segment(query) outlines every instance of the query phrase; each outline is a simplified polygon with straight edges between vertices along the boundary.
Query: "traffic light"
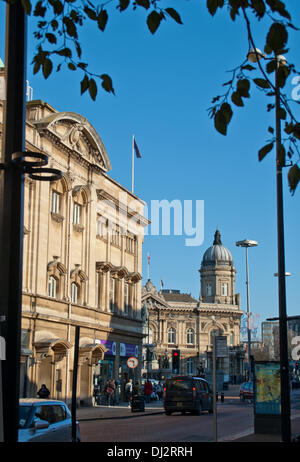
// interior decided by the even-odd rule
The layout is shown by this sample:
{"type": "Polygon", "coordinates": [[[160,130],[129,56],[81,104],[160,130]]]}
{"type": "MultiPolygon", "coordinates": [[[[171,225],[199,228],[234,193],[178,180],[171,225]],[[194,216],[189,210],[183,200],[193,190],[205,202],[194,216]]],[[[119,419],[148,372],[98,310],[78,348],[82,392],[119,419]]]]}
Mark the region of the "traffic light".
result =
{"type": "Polygon", "coordinates": [[[176,349],[177,350],[172,350],[172,372],[176,374],[180,373],[179,372],[180,366],[180,350],[176,349]]]}

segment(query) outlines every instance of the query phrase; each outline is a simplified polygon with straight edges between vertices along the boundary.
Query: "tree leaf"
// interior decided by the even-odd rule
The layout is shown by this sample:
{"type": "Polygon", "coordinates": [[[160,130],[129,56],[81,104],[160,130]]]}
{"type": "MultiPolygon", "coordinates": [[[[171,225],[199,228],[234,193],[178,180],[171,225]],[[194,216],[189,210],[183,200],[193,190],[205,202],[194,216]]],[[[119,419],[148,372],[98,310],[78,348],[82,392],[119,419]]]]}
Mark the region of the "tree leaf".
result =
{"type": "Polygon", "coordinates": [[[56,36],[54,34],[50,33],[46,33],[45,36],[49,42],[49,43],[54,44],[58,43],[57,42],[56,36]]]}
{"type": "Polygon", "coordinates": [[[249,98],[250,81],[247,79],[239,79],[237,83],[237,91],[240,95],[240,96],[249,98]]]}
{"type": "Polygon", "coordinates": [[[89,87],[89,79],[87,75],[86,73],[82,81],[81,82],[81,96],[89,87]]]}
{"type": "Polygon", "coordinates": [[[130,3],[130,0],[120,0],[120,2],[119,6],[120,12],[126,10],[130,3]]]}
{"type": "Polygon", "coordinates": [[[237,91],[236,91],[232,93],[231,99],[233,103],[237,106],[241,107],[244,106],[243,100],[242,99],[240,95],[237,91]]]}
{"type": "Polygon", "coordinates": [[[110,76],[106,74],[102,74],[100,77],[102,80],[102,86],[107,92],[115,94],[113,86],[111,77],[110,76]]]}
{"type": "Polygon", "coordinates": [[[92,77],[89,81],[89,92],[91,97],[94,101],[96,100],[97,92],[97,85],[94,79],[92,77]]]}
{"type": "Polygon", "coordinates": [[[267,89],[271,87],[270,86],[268,82],[264,79],[260,78],[255,78],[257,79],[253,79],[254,83],[261,88],[267,89]]]}
{"type": "Polygon", "coordinates": [[[47,79],[51,73],[52,71],[53,66],[52,61],[48,58],[46,58],[43,63],[42,67],[44,78],[47,79]]]}
{"type": "Polygon", "coordinates": [[[260,161],[273,149],[274,143],[274,142],[268,144],[259,150],[258,154],[259,160],[260,161]]]}
{"type": "Polygon", "coordinates": [[[231,108],[230,104],[225,102],[225,103],[222,104],[220,110],[223,114],[225,118],[227,125],[228,125],[232,117],[233,113],[232,109],[231,108]]]}
{"type": "Polygon", "coordinates": [[[273,23],[270,28],[268,34],[267,33],[266,43],[271,49],[273,52],[277,53],[281,52],[284,48],[287,42],[288,38],[288,33],[285,26],[283,24],[279,23],[273,23]]]}
{"type": "Polygon", "coordinates": [[[175,9],[171,8],[166,8],[165,11],[179,24],[183,24],[181,20],[181,18],[177,11],[175,9]]]}
{"type": "Polygon", "coordinates": [[[251,0],[251,5],[259,19],[260,19],[264,16],[266,11],[266,7],[264,1],[262,0],[251,0]]]}
{"type": "Polygon", "coordinates": [[[108,20],[108,15],[107,10],[103,10],[105,9],[101,10],[98,16],[97,22],[98,26],[98,28],[102,31],[104,31],[108,20]]]}
{"type": "Polygon", "coordinates": [[[214,120],[214,124],[217,131],[223,135],[226,135],[227,133],[227,122],[225,117],[222,111],[220,109],[215,115],[214,120]]]}
{"type": "Polygon", "coordinates": [[[281,107],[278,109],[278,113],[279,117],[281,120],[285,120],[287,115],[285,109],[281,107]]]}
{"type": "Polygon", "coordinates": [[[148,15],[147,20],[147,24],[149,29],[152,34],[154,34],[158,28],[162,19],[161,15],[154,10],[148,15]]]}
{"type": "Polygon", "coordinates": [[[269,74],[275,71],[277,67],[277,62],[274,58],[274,60],[269,61],[266,66],[266,70],[269,74]]]}
{"type": "Polygon", "coordinates": [[[295,191],[298,184],[300,180],[300,170],[297,164],[294,164],[290,169],[288,173],[288,179],[290,190],[292,193],[293,195],[295,191]]]}
{"type": "Polygon", "coordinates": [[[207,8],[209,12],[212,16],[214,16],[216,12],[219,5],[218,4],[218,0],[207,0],[207,8]]]}
{"type": "Polygon", "coordinates": [[[150,5],[150,1],[148,0],[135,0],[137,5],[144,7],[145,9],[149,9],[150,5]]]}

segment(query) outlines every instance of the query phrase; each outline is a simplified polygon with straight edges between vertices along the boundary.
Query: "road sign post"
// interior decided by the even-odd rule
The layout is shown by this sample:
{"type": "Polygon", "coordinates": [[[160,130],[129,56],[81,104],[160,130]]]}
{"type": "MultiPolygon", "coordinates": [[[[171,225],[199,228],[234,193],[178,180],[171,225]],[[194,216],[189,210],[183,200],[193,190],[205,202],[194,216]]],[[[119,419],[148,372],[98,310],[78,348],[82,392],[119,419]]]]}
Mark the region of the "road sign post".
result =
{"type": "Polygon", "coordinates": [[[228,356],[227,345],[227,336],[213,336],[213,413],[214,419],[213,428],[214,438],[214,442],[217,442],[217,408],[216,404],[217,398],[216,400],[217,392],[216,380],[217,372],[217,358],[225,358],[228,356]]]}

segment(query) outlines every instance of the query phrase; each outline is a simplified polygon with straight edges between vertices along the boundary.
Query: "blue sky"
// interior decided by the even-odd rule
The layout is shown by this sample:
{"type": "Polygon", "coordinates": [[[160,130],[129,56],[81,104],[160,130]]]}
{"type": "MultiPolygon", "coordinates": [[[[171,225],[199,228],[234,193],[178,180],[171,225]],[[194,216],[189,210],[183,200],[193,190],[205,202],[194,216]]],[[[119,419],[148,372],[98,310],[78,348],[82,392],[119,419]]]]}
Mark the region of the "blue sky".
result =
{"type": "MultiPolygon", "coordinates": [[[[185,236],[146,236],[144,244],[143,269],[144,283],[147,277],[147,253],[150,254],[150,277],[159,289],[161,279],[165,288],[179,289],[198,298],[200,289],[199,270],[204,252],[212,243],[215,230],[219,228],[223,243],[231,251],[237,271],[236,290],[241,293],[242,309],[246,310],[245,251],[235,246],[236,241],[246,238],[258,241],[258,247],[249,250],[251,311],[260,317],[260,321],[278,315],[277,279],[273,275],[277,270],[276,198],[274,151],[259,164],[257,152],[270,138],[266,127],[273,124],[274,113],[267,113],[265,109],[268,102],[252,84],[251,95],[244,108],[236,108],[226,138],[216,132],[207,112],[213,97],[224,92],[222,85],[232,77],[227,71],[241,64],[249,49],[244,23],[240,17],[234,24],[223,11],[211,18],[203,1],[190,0],[183,2],[163,2],[164,6],[172,6],[180,12],[184,25],[180,26],[171,19],[163,23],[153,37],[147,29],[145,11],[112,12],[105,33],[90,27],[85,30],[82,37],[85,62],[90,63],[91,71],[109,74],[113,79],[116,95],[112,96],[100,90],[94,103],[87,94],[80,96],[81,75],[68,71],[54,72],[46,82],[41,75],[33,76],[31,62],[34,47],[31,18],[29,24],[28,57],[28,79],[33,89],[33,98],[45,100],[59,111],[72,111],[84,115],[98,132],[106,148],[112,164],[111,177],[131,189],[131,145],[133,132],[143,158],[135,160],[135,192],[150,206],[151,200],[204,200],[204,241],[200,247],[186,247],[185,236]]],[[[300,188],[292,198],[288,189],[284,170],[284,193],[286,270],[293,274],[287,280],[287,309],[290,316],[299,314],[300,250],[299,229],[300,225],[299,202],[300,188]]],[[[289,53],[285,56],[299,68],[297,33],[290,30],[289,53]]],[[[254,27],[257,47],[263,49],[267,29],[263,22],[254,27]]],[[[1,4],[0,16],[1,32],[0,55],[4,61],[4,10],[1,4]]],[[[290,0],[288,9],[296,16],[296,1],[290,0]]],[[[288,93],[294,89],[290,78],[287,84],[288,93]]]]}

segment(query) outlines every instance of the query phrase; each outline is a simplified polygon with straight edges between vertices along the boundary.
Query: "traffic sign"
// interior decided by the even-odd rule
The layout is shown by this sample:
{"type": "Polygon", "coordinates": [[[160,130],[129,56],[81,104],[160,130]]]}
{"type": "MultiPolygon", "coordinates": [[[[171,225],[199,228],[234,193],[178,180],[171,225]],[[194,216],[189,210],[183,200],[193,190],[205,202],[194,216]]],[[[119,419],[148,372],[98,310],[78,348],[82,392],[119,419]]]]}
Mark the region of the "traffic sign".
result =
{"type": "Polygon", "coordinates": [[[136,368],[138,364],[138,359],[135,357],[129,357],[127,361],[127,366],[130,368],[136,368]]]}
{"type": "Polygon", "coordinates": [[[215,339],[216,353],[216,357],[219,358],[225,358],[228,356],[227,345],[227,337],[225,336],[216,336],[215,339]]]}

